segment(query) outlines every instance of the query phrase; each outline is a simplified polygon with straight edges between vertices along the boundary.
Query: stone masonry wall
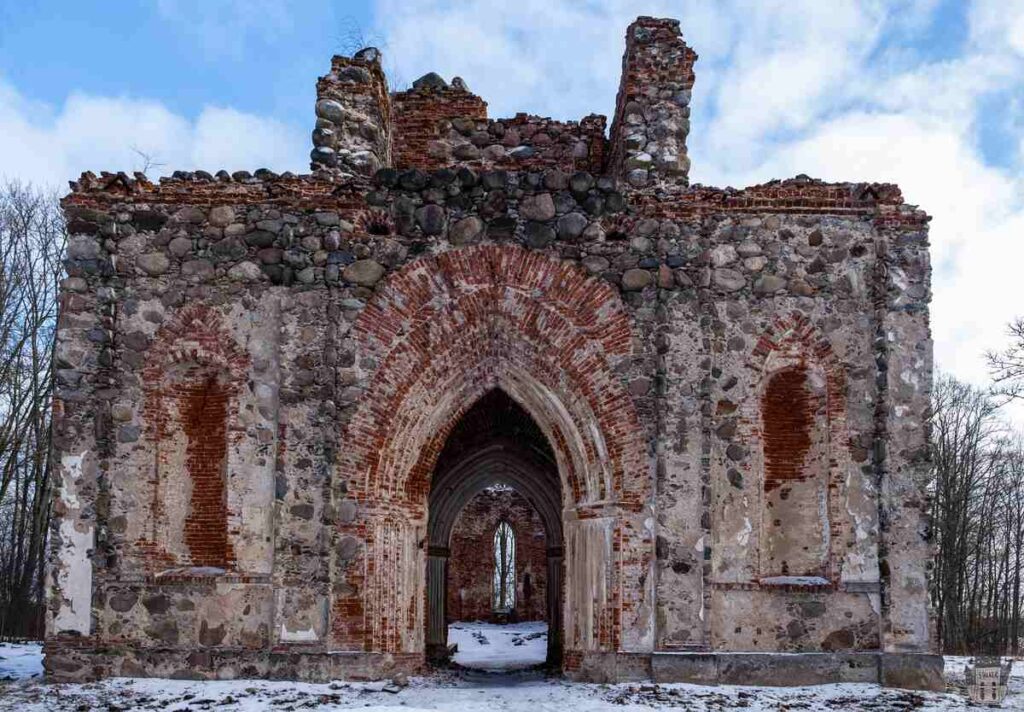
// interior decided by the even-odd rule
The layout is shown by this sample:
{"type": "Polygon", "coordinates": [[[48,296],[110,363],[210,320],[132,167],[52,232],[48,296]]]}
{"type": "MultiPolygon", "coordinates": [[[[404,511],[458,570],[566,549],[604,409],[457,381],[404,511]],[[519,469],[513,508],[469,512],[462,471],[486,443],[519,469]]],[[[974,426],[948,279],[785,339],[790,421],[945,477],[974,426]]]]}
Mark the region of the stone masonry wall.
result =
{"type": "MultiPolygon", "coordinates": [[[[739,190],[687,186],[682,161],[655,158],[644,182],[622,175],[625,119],[615,121],[606,154],[591,140],[587,171],[560,158],[511,171],[451,153],[439,169],[392,166],[392,109],[374,51],[350,60],[336,60],[327,82],[341,110],[318,101],[319,129],[337,131],[309,174],[179,172],[154,184],[141,175],[83,173],[63,202],[70,236],[57,339],[54,441],[58,458],[46,666],[54,680],[128,674],[196,676],[378,677],[424,665],[427,496],[438,456],[461,415],[492,389],[501,389],[527,412],[548,441],[561,478],[563,541],[546,543],[562,581],[563,670],[594,681],[648,675],[673,654],[723,651],[929,653],[924,485],[930,376],[928,218],[889,184],[825,183],[802,176],[739,190]],[[783,404],[804,406],[806,424],[783,404]]],[[[641,18],[628,32],[626,67],[654,67],[657,91],[642,92],[640,69],[628,71],[626,96],[653,110],[646,129],[680,142],[684,103],[669,91],[688,91],[694,58],[672,22],[641,18]]],[[[886,672],[884,680],[916,686],[936,684],[912,665],[886,672]]],[[[445,119],[468,143],[485,126],[478,116],[445,119]]]]}
{"type": "Polygon", "coordinates": [[[202,630],[223,630],[222,646],[324,645],[329,619],[337,615],[328,561],[361,556],[360,541],[330,535],[331,527],[355,519],[368,503],[345,499],[346,484],[331,480],[335,452],[348,446],[335,438],[366,387],[357,344],[347,333],[390,269],[482,243],[505,249],[509,265],[537,265],[532,255],[568,263],[617,289],[635,330],[634,354],[618,367],[645,434],[658,444],[657,646],[776,649],[780,634],[799,649],[811,649],[835,631],[877,622],[876,473],[872,458],[876,419],[874,311],[880,244],[892,255],[888,234],[914,249],[924,238],[921,214],[899,206],[898,193],[877,186],[890,203],[862,197],[868,189],[800,180],[737,192],[694,191],[685,202],[637,205],[587,174],[462,171],[381,171],[374,185],[346,187],[300,178],[209,180],[194,175],[153,185],[120,177],[83,178],[64,204],[74,228],[59,349],[61,402],[98,402],[109,415],[83,432],[76,424],[83,410],[58,420],[61,440],[98,433],[102,448],[78,440],[63,451],[102,458],[104,507],[97,510],[100,535],[92,558],[95,614],[82,626],[93,639],[139,645],[200,647],[202,630]],[[799,358],[799,345],[828,339],[849,384],[860,383],[835,438],[836,480],[830,487],[832,553],[828,583],[808,588],[759,583],[759,390],[775,333],[791,358],[799,358]],[[157,370],[185,358],[249,370],[238,395],[227,465],[229,528],[237,565],[213,581],[162,551],[152,532],[160,507],[160,488],[123,472],[153,472],[153,441],[133,435],[152,429],[144,412],[147,363],[157,370]],[[806,619],[806,606],[793,608],[794,595],[837,611],[806,619]],[[105,298],[115,300],[117,317],[106,330],[97,329],[105,298]],[[161,332],[177,334],[178,354],[158,345],[161,332]],[[771,621],[771,635],[739,622],[747,619],[771,621]],[[254,613],[232,619],[240,604],[254,613]],[[835,619],[843,628],[818,628],[835,619]],[[368,232],[388,225],[387,236],[368,232]]]}
{"type": "Polygon", "coordinates": [[[626,180],[634,187],[687,183],[690,164],[685,143],[689,128],[691,90],[695,79],[693,68],[698,55],[683,42],[678,21],[643,17],[634,22],[627,31],[621,78],[611,131],[612,140],[609,173],[626,180]]]}

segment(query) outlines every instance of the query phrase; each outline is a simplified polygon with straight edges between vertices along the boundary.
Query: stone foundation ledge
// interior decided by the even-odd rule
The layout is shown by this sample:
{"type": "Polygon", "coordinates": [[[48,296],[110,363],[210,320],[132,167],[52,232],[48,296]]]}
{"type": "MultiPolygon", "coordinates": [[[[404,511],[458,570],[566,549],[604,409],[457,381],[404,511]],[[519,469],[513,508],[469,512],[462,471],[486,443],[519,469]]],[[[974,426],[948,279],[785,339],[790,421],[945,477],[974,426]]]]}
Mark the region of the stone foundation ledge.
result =
{"type": "Polygon", "coordinates": [[[389,679],[398,673],[409,675],[422,674],[425,668],[423,655],[361,652],[268,651],[264,650],[216,649],[147,648],[127,646],[68,647],[46,643],[44,665],[47,682],[80,682],[111,677],[149,677],[196,680],[263,679],[320,682],[338,680],[365,681],[389,679]]]}
{"type": "Polygon", "coordinates": [[[837,683],[879,683],[887,687],[939,691],[945,690],[943,656],[930,654],[867,652],[851,653],[795,653],[696,652],[692,653],[656,653],[651,656],[651,677],[656,682],[684,682],[700,684],[725,684],[779,686],[798,686],[837,683]]]}
{"type": "MultiPolygon", "coordinates": [[[[944,691],[943,656],[927,654],[864,652],[860,653],[807,653],[681,652],[677,653],[574,653],[572,667],[564,672],[568,679],[581,682],[608,683],[644,681],[777,686],[798,686],[848,682],[877,683],[896,688],[944,691]]],[[[284,652],[231,649],[210,649],[150,648],[98,645],[91,647],[46,643],[44,665],[48,682],[79,682],[110,677],[150,677],[203,680],[245,679],[281,679],[317,682],[340,680],[364,681],[388,679],[398,673],[421,674],[428,670],[422,654],[294,651],[284,652]]]]}

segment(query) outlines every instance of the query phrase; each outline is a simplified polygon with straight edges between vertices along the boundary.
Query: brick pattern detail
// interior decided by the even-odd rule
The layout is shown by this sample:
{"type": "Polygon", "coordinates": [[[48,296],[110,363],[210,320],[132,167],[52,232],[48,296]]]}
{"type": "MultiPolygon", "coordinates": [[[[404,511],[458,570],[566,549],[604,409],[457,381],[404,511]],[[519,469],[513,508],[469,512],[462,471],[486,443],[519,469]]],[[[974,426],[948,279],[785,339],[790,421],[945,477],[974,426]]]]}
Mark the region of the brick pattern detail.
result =
{"type": "MultiPolygon", "coordinates": [[[[831,183],[803,176],[739,189],[701,186],[685,187],[668,185],[659,193],[637,192],[628,198],[634,212],[627,218],[606,218],[606,229],[628,234],[642,219],[657,218],[687,220],[725,213],[827,214],[871,219],[879,229],[925,229],[931,218],[923,211],[905,203],[899,187],[893,184],[865,183],[831,183]]],[[[172,206],[210,206],[227,204],[241,206],[271,205],[281,209],[336,210],[354,224],[369,221],[378,211],[369,210],[365,195],[376,188],[370,180],[357,175],[341,185],[319,177],[282,177],[244,182],[221,182],[199,178],[162,178],[155,184],[139,173],[136,179],[123,174],[83,172],[77,181],[71,182],[72,192],[60,201],[69,219],[69,231],[78,223],[86,231],[95,230],[82,218],[94,210],[108,211],[125,202],[172,206]]]]}
{"type": "Polygon", "coordinates": [[[806,383],[808,376],[806,368],[798,367],[779,372],[770,377],[762,399],[762,416],[764,432],[764,452],[765,464],[764,487],[766,491],[776,488],[782,483],[806,479],[810,474],[804,466],[804,461],[811,445],[810,431],[813,427],[816,414],[815,400],[807,390],[806,383]]]}
{"type": "Polygon", "coordinates": [[[392,128],[394,165],[400,168],[415,168],[426,170],[464,166],[480,169],[539,170],[557,168],[569,173],[579,170],[602,173],[607,152],[606,117],[592,114],[579,121],[562,121],[520,113],[508,119],[487,119],[486,102],[466,90],[449,87],[415,89],[395,94],[392,99],[394,116],[392,128]]]}
{"type": "Polygon", "coordinates": [[[189,512],[184,525],[184,536],[194,565],[203,566],[226,567],[233,556],[227,534],[226,471],[227,447],[227,412],[230,396],[224,384],[220,383],[216,375],[200,372],[184,378],[172,388],[179,403],[180,426],[187,436],[187,470],[192,483],[192,488],[189,512]]]}
{"type": "Polygon", "coordinates": [[[392,99],[394,116],[392,129],[394,160],[396,166],[429,169],[441,167],[442,163],[432,156],[432,143],[448,135],[451,119],[462,118],[487,121],[487,104],[479,97],[465,90],[449,87],[413,89],[395,94],[392,99]]]}
{"type": "Polygon", "coordinates": [[[501,521],[507,521],[514,531],[516,543],[516,599],[515,614],[518,620],[546,620],[546,586],[547,544],[543,524],[537,512],[523,496],[513,490],[488,489],[481,492],[466,504],[452,531],[448,570],[447,613],[449,621],[466,620],[496,620],[493,613],[493,578],[495,562],[493,547],[494,532],[501,521]],[[530,583],[526,585],[527,575],[530,583]]]}

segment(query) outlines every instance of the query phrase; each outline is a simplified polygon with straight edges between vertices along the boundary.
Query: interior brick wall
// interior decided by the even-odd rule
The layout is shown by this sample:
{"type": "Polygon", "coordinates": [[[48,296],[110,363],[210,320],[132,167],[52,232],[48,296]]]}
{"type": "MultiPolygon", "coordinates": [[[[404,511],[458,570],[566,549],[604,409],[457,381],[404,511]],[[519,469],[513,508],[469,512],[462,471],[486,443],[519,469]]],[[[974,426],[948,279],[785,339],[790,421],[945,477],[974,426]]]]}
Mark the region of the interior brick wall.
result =
{"type": "Polygon", "coordinates": [[[448,597],[447,612],[449,621],[472,620],[495,621],[493,606],[493,578],[495,562],[493,539],[496,528],[501,521],[509,522],[515,535],[516,556],[515,561],[516,594],[515,617],[521,621],[546,620],[546,554],[547,544],[543,524],[537,512],[522,495],[510,489],[489,488],[481,492],[468,502],[460,514],[452,533],[448,571],[448,597]],[[525,585],[527,574],[530,580],[529,593],[525,585]]]}
{"type": "Polygon", "coordinates": [[[810,446],[810,431],[814,423],[815,411],[812,400],[806,389],[807,374],[805,368],[794,368],[775,374],[770,378],[762,400],[762,416],[764,428],[765,466],[764,488],[768,492],[783,483],[805,479],[811,474],[804,461],[810,446]]]}

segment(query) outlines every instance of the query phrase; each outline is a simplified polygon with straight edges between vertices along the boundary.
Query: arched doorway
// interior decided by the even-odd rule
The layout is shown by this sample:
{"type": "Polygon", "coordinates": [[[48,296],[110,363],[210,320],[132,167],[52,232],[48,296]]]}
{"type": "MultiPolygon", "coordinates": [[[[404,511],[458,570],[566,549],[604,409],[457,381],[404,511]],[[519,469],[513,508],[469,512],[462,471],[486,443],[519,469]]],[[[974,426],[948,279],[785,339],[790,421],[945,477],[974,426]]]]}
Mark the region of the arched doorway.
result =
{"type": "Polygon", "coordinates": [[[442,511],[444,502],[430,503],[439,458],[459,420],[485,395],[499,389],[526,412],[543,434],[553,454],[560,494],[546,498],[552,529],[560,528],[563,551],[563,601],[555,612],[561,622],[562,668],[580,679],[608,679],[621,654],[652,652],[654,639],[653,453],[626,385],[637,342],[617,289],[589,276],[576,265],[512,245],[482,245],[421,257],[389,276],[347,331],[353,363],[371,373],[369,385],[351,412],[341,414],[345,423],[332,486],[332,512],[343,513],[332,529],[330,641],[333,650],[376,654],[381,664],[415,667],[426,659],[427,576],[432,508],[442,511]]]}
{"type": "MultiPolygon", "coordinates": [[[[543,583],[546,599],[545,616],[548,626],[548,647],[546,661],[549,667],[560,668],[562,647],[562,592],[563,572],[562,499],[561,484],[554,451],[538,425],[526,411],[502,390],[496,389],[485,394],[462,416],[449,435],[439,456],[432,479],[428,510],[427,603],[426,649],[428,658],[436,661],[446,658],[448,641],[449,561],[453,528],[460,513],[487,488],[497,485],[507,487],[525,498],[540,517],[544,529],[545,557],[543,583]]],[[[517,590],[523,585],[519,579],[517,590]]]]}

